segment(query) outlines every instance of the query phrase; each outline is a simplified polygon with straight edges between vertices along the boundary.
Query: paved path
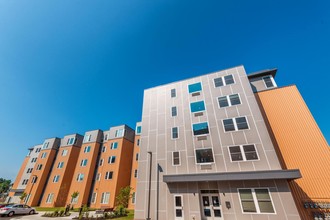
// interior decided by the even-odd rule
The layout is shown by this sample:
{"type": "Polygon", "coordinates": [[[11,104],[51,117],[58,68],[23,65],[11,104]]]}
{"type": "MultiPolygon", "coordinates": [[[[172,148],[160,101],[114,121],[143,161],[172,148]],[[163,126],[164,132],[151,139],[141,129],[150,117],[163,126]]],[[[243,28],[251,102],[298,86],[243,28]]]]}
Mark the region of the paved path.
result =
{"type": "MultiPolygon", "coordinates": [[[[21,220],[19,219],[28,220],[45,220],[49,219],[56,220],[63,219],[61,220],[72,219],[74,217],[78,216],[78,213],[76,212],[71,213],[71,215],[67,217],[53,217],[55,218],[40,217],[46,212],[39,212],[38,214],[30,215],[15,215],[11,217],[0,217],[0,220],[8,220],[6,219],[15,220],[21,220]]],[[[91,212],[91,214],[95,214],[93,213],[91,212]]]]}

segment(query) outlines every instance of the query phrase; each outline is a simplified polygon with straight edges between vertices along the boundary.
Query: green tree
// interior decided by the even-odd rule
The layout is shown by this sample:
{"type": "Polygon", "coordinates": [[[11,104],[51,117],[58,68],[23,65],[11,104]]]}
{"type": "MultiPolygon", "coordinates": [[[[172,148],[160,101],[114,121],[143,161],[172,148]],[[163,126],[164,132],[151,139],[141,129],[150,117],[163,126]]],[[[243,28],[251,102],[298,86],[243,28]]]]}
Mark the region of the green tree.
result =
{"type": "Polygon", "coordinates": [[[2,196],[9,191],[11,184],[11,180],[7,180],[3,178],[0,178],[0,197],[4,197],[2,196]]]}
{"type": "Polygon", "coordinates": [[[19,197],[22,202],[27,196],[27,195],[24,191],[20,197],[19,197]]]}
{"type": "Polygon", "coordinates": [[[132,197],[131,190],[134,189],[129,186],[127,186],[125,187],[120,189],[118,196],[116,198],[116,205],[118,206],[122,206],[126,208],[128,207],[129,199],[132,197]]]}

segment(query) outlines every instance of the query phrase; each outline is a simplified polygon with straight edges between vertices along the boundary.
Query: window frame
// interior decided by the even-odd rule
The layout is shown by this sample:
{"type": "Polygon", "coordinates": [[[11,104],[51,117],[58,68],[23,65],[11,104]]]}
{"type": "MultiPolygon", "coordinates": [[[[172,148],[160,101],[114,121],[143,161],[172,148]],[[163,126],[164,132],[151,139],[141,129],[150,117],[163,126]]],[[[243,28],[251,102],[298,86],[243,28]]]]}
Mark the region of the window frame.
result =
{"type": "Polygon", "coordinates": [[[110,145],[110,149],[113,150],[117,149],[119,144],[118,142],[112,142],[110,145]]]}
{"type": "Polygon", "coordinates": [[[60,176],[61,175],[54,175],[53,180],[52,182],[55,183],[59,182],[60,176]]]}
{"type": "Polygon", "coordinates": [[[227,147],[230,159],[230,161],[235,163],[236,162],[244,162],[255,161],[259,161],[260,159],[256,145],[257,144],[244,144],[242,145],[232,145],[227,147]],[[246,152],[244,150],[244,146],[248,146],[249,145],[253,145],[258,158],[258,159],[251,160],[247,160],[246,157],[246,152]],[[239,147],[240,149],[241,154],[242,156],[242,160],[233,161],[232,158],[230,150],[231,147],[239,147]]]}
{"type": "Polygon", "coordinates": [[[116,156],[112,155],[113,156],[109,156],[108,159],[108,164],[114,164],[116,161],[116,156]],[[113,161],[113,162],[112,163],[112,161],[113,161]]]}
{"type": "Polygon", "coordinates": [[[84,149],[84,153],[89,153],[91,149],[91,146],[89,145],[87,146],[85,146],[84,149]]]}
{"type": "Polygon", "coordinates": [[[237,94],[233,94],[222,96],[220,96],[216,98],[218,103],[218,108],[221,109],[222,109],[234,106],[242,105],[241,97],[239,93],[235,93],[237,94]],[[238,96],[240,103],[241,104],[238,104],[232,105],[230,97],[231,96],[233,95],[238,95],[238,96]],[[221,107],[220,105],[219,98],[224,98],[222,97],[226,97],[228,104],[228,106],[221,107]]]}
{"type": "Polygon", "coordinates": [[[171,139],[174,140],[178,139],[179,137],[179,127],[171,127],[171,139]],[[173,129],[177,128],[175,129],[177,129],[176,135],[178,136],[176,137],[174,137],[175,132],[174,134],[173,129]]]}
{"type": "Polygon", "coordinates": [[[90,203],[91,201],[91,204],[95,204],[97,200],[97,192],[93,192],[92,195],[90,203]]]}
{"type": "Polygon", "coordinates": [[[189,103],[190,113],[197,114],[195,113],[206,112],[206,108],[205,101],[204,100],[200,100],[200,101],[191,102],[189,103]],[[198,103],[200,102],[203,102],[204,108],[204,110],[196,111],[193,112],[191,106],[191,104],[198,103]]]}
{"type": "Polygon", "coordinates": [[[193,123],[192,126],[192,133],[193,137],[205,136],[210,135],[210,131],[209,122],[207,121],[201,121],[203,122],[193,123]],[[195,135],[194,132],[194,125],[200,124],[204,124],[202,123],[207,123],[207,127],[208,133],[204,134],[199,134],[195,135]]]}
{"type": "Polygon", "coordinates": [[[172,166],[181,166],[181,155],[180,151],[172,151],[172,166]],[[174,164],[174,158],[175,160],[174,156],[174,153],[178,153],[179,155],[178,154],[179,164],[174,164]]]}
{"type": "Polygon", "coordinates": [[[46,202],[44,203],[51,204],[53,201],[54,193],[50,193],[47,195],[46,202]]]}
{"type": "Polygon", "coordinates": [[[237,191],[240,204],[241,210],[243,214],[250,214],[267,215],[275,215],[277,214],[276,211],[273,199],[272,200],[272,196],[268,187],[254,187],[252,188],[237,188],[237,191]],[[272,207],[274,211],[273,213],[267,212],[261,212],[260,209],[257,197],[255,191],[257,189],[266,189],[268,192],[269,198],[270,196],[270,201],[272,205],[272,207]],[[253,200],[256,210],[256,212],[244,212],[242,203],[241,196],[239,191],[240,189],[245,190],[243,189],[247,189],[251,190],[253,200]]]}
{"type": "Polygon", "coordinates": [[[77,182],[81,182],[84,181],[84,174],[82,173],[78,173],[76,180],[77,182]],[[82,178],[81,179],[81,177],[82,177],[82,178]]]}
{"type": "Polygon", "coordinates": [[[172,98],[178,97],[177,96],[176,89],[174,88],[170,90],[171,99],[172,98]]]}
{"type": "Polygon", "coordinates": [[[235,132],[239,131],[250,130],[250,128],[249,121],[247,116],[236,116],[238,117],[230,118],[226,118],[222,119],[222,123],[223,129],[225,133],[235,132]],[[238,129],[237,123],[236,120],[238,118],[245,118],[248,128],[246,129],[238,129]],[[224,123],[224,120],[227,120],[230,119],[234,122],[233,123],[235,129],[236,130],[226,131],[224,123]]]}
{"type": "Polygon", "coordinates": [[[266,89],[276,88],[277,86],[277,85],[272,75],[269,75],[262,77],[262,80],[266,89]],[[268,76],[271,81],[273,85],[272,87],[268,87],[265,81],[265,78],[268,78],[268,76]]]}
{"type": "Polygon", "coordinates": [[[113,171],[106,171],[104,178],[105,180],[109,180],[113,179],[113,171]]]}
{"type": "Polygon", "coordinates": [[[91,136],[91,134],[87,134],[84,136],[83,143],[87,143],[91,141],[92,134],[91,136]]]}
{"type": "Polygon", "coordinates": [[[40,158],[43,159],[47,157],[47,152],[44,152],[42,153],[40,158]]]}
{"type": "Polygon", "coordinates": [[[86,167],[88,162],[88,159],[82,159],[80,165],[82,167],[86,167]],[[86,162],[85,163],[85,161],[86,161],[86,162]]]}
{"type": "Polygon", "coordinates": [[[61,155],[62,156],[66,156],[68,152],[68,150],[67,149],[63,149],[61,155]]]}
{"type": "Polygon", "coordinates": [[[101,199],[100,204],[109,204],[110,198],[110,192],[103,192],[101,196],[101,199]],[[107,197],[107,201],[106,203],[106,199],[107,197]],[[108,197],[105,196],[109,195],[108,196],[108,197]]]}
{"type": "Polygon", "coordinates": [[[202,148],[194,149],[195,163],[197,165],[203,165],[214,164],[215,162],[214,154],[213,149],[214,148],[210,147],[208,148],[202,148]],[[198,163],[197,160],[197,151],[200,150],[209,150],[209,148],[212,152],[212,154],[213,162],[198,163]]]}
{"type": "Polygon", "coordinates": [[[171,117],[173,118],[178,116],[177,106],[172,106],[171,109],[171,117]],[[175,109],[175,111],[172,110],[175,109]],[[175,114],[172,113],[176,112],[175,113],[175,114]]]}
{"type": "Polygon", "coordinates": [[[58,163],[57,168],[58,169],[62,169],[64,165],[64,162],[62,161],[58,163]]]}
{"type": "Polygon", "coordinates": [[[216,88],[224,87],[224,86],[236,84],[236,80],[235,79],[234,74],[226,74],[228,75],[220,76],[213,78],[213,82],[214,88],[216,88]],[[226,84],[226,82],[224,78],[226,77],[224,76],[228,76],[231,75],[233,79],[234,82],[230,84],[226,84]],[[218,87],[215,85],[215,79],[219,79],[217,78],[221,78],[222,80],[223,85],[222,86],[218,86],[218,87]]]}
{"type": "Polygon", "coordinates": [[[137,135],[141,134],[142,130],[142,126],[141,125],[137,125],[136,128],[136,133],[137,135]]]}

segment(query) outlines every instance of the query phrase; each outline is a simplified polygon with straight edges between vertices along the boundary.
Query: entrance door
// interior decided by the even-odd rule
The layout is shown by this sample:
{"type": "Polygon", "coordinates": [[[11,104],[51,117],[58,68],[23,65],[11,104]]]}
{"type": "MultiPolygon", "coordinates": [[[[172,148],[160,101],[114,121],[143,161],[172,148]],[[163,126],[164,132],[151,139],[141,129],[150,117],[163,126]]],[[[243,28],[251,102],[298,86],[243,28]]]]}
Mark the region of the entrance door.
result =
{"type": "Polygon", "coordinates": [[[202,212],[203,219],[210,220],[223,220],[219,192],[218,194],[218,190],[202,190],[201,192],[202,212]]]}
{"type": "Polygon", "coordinates": [[[175,216],[175,220],[182,220],[184,219],[183,210],[183,202],[182,195],[175,195],[174,198],[174,204],[175,214],[174,212],[175,216]]]}

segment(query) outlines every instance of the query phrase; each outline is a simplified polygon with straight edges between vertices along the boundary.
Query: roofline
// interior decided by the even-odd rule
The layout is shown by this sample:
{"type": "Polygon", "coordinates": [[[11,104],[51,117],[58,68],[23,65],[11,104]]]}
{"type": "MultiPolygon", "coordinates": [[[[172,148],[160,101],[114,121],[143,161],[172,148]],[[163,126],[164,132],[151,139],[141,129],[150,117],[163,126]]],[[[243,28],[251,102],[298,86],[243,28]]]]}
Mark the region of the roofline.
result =
{"type": "Polygon", "coordinates": [[[272,75],[273,77],[274,78],[276,74],[277,70],[277,68],[273,68],[275,69],[268,69],[255,72],[247,75],[249,79],[256,78],[269,75],[272,75]]]}

